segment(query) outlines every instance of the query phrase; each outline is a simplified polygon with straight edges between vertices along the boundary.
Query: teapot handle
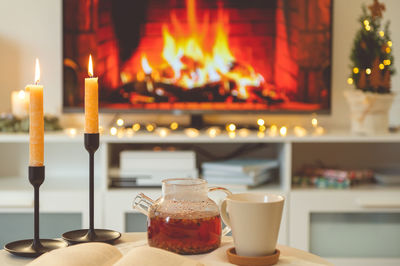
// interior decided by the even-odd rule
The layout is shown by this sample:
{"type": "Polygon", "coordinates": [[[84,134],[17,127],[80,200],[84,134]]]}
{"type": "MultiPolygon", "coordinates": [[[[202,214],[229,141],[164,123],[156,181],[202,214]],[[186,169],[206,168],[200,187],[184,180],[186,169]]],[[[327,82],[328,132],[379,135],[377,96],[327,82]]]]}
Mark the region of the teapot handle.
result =
{"type": "Polygon", "coordinates": [[[135,197],[133,202],[132,205],[133,208],[139,211],[145,215],[148,216],[148,210],[154,203],[154,201],[150,198],[142,193],[140,193],[135,197]]]}
{"type": "MultiPolygon", "coordinates": [[[[225,193],[227,196],[232,195],[232,192],[225,188],[221,187],[210,187],[209,190],[209,192],[217,191],[221,191],[225,193]]],[[[222,236],[224,236],[228,234],[231,230],[231,229],[228,224],[226,224],[222,231],[222,236]]],[[[222,216],[224,211],[223,208],[224,206],[220,205],[220,212],[222,216]]],[[[225,201],[224,199],[223,204],[225,201]]]]}

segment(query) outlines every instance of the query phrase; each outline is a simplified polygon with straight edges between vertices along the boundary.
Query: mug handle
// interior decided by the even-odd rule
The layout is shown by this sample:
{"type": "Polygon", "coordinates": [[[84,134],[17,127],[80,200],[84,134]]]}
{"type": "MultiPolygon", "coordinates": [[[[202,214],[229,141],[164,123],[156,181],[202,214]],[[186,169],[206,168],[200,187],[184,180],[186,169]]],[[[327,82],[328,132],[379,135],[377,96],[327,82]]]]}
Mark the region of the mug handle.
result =
{"type": "MultiPolygon", "coordinates": [[[[228,234],[231,230],[230,225],[230,221],[228,216],[226,212],[226,199],[224,199],[220,206],[220,211],[221,217],[223,221],[225,224],[225,226],[222,231],[222,236],[224,236],[228,234]]],[[[209,190],[209,192],[217,191],[221,191],[225,193],[227,196],[232,195],[232,192],[225,188],[221,187],[210,187],[209,190]]]]}

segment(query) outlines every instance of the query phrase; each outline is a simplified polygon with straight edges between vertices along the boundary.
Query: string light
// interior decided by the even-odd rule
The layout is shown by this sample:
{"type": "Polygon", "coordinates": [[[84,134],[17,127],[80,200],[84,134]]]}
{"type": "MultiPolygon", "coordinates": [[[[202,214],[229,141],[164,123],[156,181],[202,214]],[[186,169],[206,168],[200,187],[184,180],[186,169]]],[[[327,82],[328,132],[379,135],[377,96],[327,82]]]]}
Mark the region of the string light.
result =
{"type": "Polygon", "coordinates": [[[134,130],[131,128],[127,128],[126,130],[126,134],[128,137],[132,137],[134,134],[134,130]]]}
{"type": "Polygon", "coordinates": [[[379,66],[379,67],[382,71],[384,68],[384,64],[380,63],[379,66]]]}
{"type": "Polygon", "coordinates": [[[372,28],[368,25],[365,26],[366,31],[370,31],[371,29],[372,28]]]}
{"type": "Polygon", "coordinates": [[[117,128],[115,127],[111,127],[110,129],[110,133],[113,137],[114,136],[117,134],[117,128]]]}
{"type": "Polygon", "coordinates": [[[348,78],[347,81],[348,84],[351,85],[352,85],[354,81],[353,82],[353,78],[348,78]]]}
{"type": "Polygon", "coordinates": [[[163,138],[169,135],[170,131],[168,128],[164,127],[160,127],[156,129],[155,132],[157,134],[161,137],[163,138]]]}
{"type": "Polygon", "coordinates": [[[221,133],[221,129],[218,127],[211,127],[207,129],[207,134],[208,134],[210,138],[214,138],[221,133]]]}
{"type": "Polygon", "coordinates": [[[118,129],[117,130],[117,136],[118,138],[122,138],[123,137],[125,133],[125,129],[124,128],[120,128],[118,129]]]}
{"type": "Polygon", "coordinates": [[[269,132],[268,132],[270,136],[276,136],[278,132],[278,127],[275,125],[271,125],[270,129],[269,127],[269,132]]]}
{"type": "Polygon", "coordinates": [[[228,132],[229,139],[230,138],[232,139],[236,137],[236,133],[234,131],[232,132],[228,132]]]}
{"type": "Polygon", "coordinates": [[[391,52],[391,48],[390,47],[386,47],[385,51],[387,52],[385,53],[390,53],[391,52]]]}
{"type": "Polygon", "coordinates": [[[259,131],[262,132],[266,131],[266,126],[264,125],[260,126],[259,127],[259,131]]]}
{"type": "Polygon", "coordinates": [[[282,126],[279,131],[281,136],[283,137],[287,135],[287,127],[286,126],[282,126]]]}
{"type": "Polygon", "coordinates": [[[238,135],[241,137],[245,137],[249,136],[251,131],[250,130],[246,128],[243,128],[238,130],[238,135]]]}
{"type": "Polygon", "coordinates": [[[257,125],[260,126],[264,126],[265,125],[265,121],[263,119],[259,118],[257,121],[257,125]]]}
{"type": "Polygon", "coordinates": [[[391,63],[392,62],[388,59],[387,59],[383,61],[383,64],[386,65],[390,65],[391,63]]]}
{"type": "Polygon", "coordinates": [[[318,122],[317,118],[312,118],[311,123],[313,127],[317,127],[318,126],[318,122]]]}
{"type": "Polygon", "coordinates": [[[226,130],[229,132],[234,132],[236,129],[236,125],[232,123],[231,123],[226,126],[226,130]]]}
{"type": "Polygon", "coordinates": [[[316,128],[314,132],[314,136],[315,135],[319,136],[324,134],[325,133],[325,129],[322,127],[320,126],[316,128]]]}
{"type": "Polygon", "coordinates": [[[368,20],[364,20],[363,22],[365,26],[369,25],[369,21],[368,20]]]}
{"type": "Polygon", "coordinates": [[[383,31],[379,31],[379,35],[382,37],[384,37],[384,32],[383,31]]]}
{"type": "Polygon", "coordinates": [[[152,124],[148,124],[146,125],[146,129],[148,132],[152,132],[155,128],[156,127],[152,124]]]}
{"type": "Polygon", "coordinates": [[[389,47],[392,47],[392,41],[388,41],[387,44],[389,47]]]}
{"type": "Polygon", "coordinates": [[[185,135],[191,138],[194,138],[199,136],[199,131],[197,129],[193,128],[186,128],[184,131],[185,135]]]}
{"type": "Polygon", "coordinates": [[[118,118],[120,119],[117,119],[116,124],[121,127],[122,126],[124,125],[124,120],[122,118],[118,118]]]}
{"type": "Polygon", "coordinates": [[[177,130],[179,126],[180,125],[176,122],[172,122],[170,125],[170,129],[173,130],[177,130]]]}
{"type": "Polygon", "coordinates": [[[257,137],[260,138],[264,138],[265,137],[265,133],[264,132],[260,132],[260,131],[257,133],[257,137]]]}
{"type": "Polygon", "coordinates": [[[371,73],[371,69],[370,68],[366,68],[365,72],[366,72],[367,75],[370,75],[371,73]]]}
{"type": "Polygon", "coordinates": [[[359,68],[355,67],[353,69],[353,73],[356,74],[360,73],[359,72],[359,68]]]}
{"type": "Polygon", "coordinates": [[[300,126],[295,126],[294,129],[294,134],[298,137],[302,137],[306,135],[307,134],[307,130],[304,128],[300,126]]]}
{"type": "Polygon", "coordinates": [[[135,123],[132,127],[133,131],[135,132],[139,131],[141,127],[139,123],[135,123]]]}

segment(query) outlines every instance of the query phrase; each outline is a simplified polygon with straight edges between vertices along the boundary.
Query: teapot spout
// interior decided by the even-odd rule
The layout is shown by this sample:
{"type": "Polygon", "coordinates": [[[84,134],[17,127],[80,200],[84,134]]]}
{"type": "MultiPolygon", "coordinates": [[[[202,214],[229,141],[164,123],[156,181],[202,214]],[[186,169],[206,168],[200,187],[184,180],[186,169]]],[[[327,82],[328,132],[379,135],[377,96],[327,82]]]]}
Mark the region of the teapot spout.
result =
{"type": "Polygon", "coordinates": [[[132,207],[147,216],[148,216],[149,212],[148,211],[150,207],[154,204],[154,201],[150,198],[142,193],[138,194],[134,199],[132,207]]]}

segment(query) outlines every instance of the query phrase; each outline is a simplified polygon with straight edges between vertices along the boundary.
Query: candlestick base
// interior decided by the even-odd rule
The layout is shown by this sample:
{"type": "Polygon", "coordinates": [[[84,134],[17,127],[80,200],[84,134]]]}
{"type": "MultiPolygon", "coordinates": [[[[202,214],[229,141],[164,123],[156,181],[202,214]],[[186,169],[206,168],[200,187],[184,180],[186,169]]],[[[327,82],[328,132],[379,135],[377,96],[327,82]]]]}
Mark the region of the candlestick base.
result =
{"type": "Polygon", "coordinates": [[[17,256],[28,257],[34,258],[52,250],[60,248],[67,247],[68,243],[62,240],[50,239],[40,239],[40,244],[35,247],[33,244],[33,239],[26,239],[12,242],[5,245],[4,248],[7,251],[17,256]]]}
{"type": "Polygon", "coordinates": [[[121,237],[121,233],[120,233],[116,231],[104,229],[93,229],[92,231],[88,229],[79,229],[81,230],[76,230],[67,232],[62,235],[63,239],[67,241],[71,244],[75,244],[91,242],[102,242],[111,244],[113,242],[121,237]]]}

